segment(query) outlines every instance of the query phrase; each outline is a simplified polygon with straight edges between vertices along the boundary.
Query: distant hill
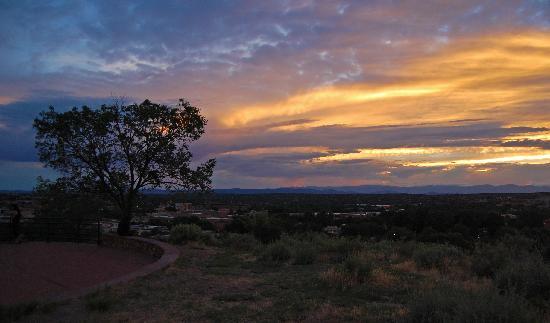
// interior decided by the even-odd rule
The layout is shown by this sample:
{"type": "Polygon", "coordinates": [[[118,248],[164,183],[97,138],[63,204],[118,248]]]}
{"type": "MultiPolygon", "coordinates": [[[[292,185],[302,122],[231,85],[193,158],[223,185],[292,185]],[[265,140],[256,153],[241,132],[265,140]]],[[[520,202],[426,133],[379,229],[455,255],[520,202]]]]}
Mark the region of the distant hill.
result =
{"type": "MultiPolygon", "coordinates": [[[[532,193],[550,192],[550,186],[537,186],[529,185],[525,186],[511,184],[507,185],[477,185],[473,186],[445,185],[409,186],[411,187],[399,186],[375,185],[345,186],[323,187],[312,186],[302,187],[292,187],[270,188],[246,189],[237,188],[223,189],[214,189],[214,192],[220,194],[423,194],[430,195],[453,194],[476,194],[491,193],[495,194],[532,193]]],[[[143,193],[150,195],[163,195],[173,193],[164,190],[156,189],[151,190],[144,190],[143,193]]],[[[33,191],[15,190],[0,190],[0,194],[12,193],[23,194],[32,192],[33,191]]]]}
{"type": "Polygon", "coordinates": [[[432,195],[443,194],[462,194],[503,193],[529,193],[550,192],[550,186],[523,186],[509,184],[511,185],[481,185],[471,186],[449,185],[439,185],[417,186],[406,187],[378,185],[345,186],[331,187],[316,187],[312,186],[304,187],[288,187],[276,188],[254,189],[242,189],[238,188],[226,189],[214,189],[215,192],[221,194],[319,194],[428,194],[432,195]]]}

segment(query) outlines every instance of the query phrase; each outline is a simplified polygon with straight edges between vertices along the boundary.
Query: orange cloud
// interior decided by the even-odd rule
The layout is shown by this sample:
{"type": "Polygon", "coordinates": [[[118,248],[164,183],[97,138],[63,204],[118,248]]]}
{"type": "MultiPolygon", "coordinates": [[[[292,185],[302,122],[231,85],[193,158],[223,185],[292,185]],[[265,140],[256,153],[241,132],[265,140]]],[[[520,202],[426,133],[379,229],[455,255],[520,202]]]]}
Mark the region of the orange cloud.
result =
{"type": "Polygon", "coordinates": [[[416,147],[412,148],[365,149],[350,153],[334,154],[313,159],[308,161],[310,163],[317,163],[336,162],[350,160],[375,159],[387,162],[396,163],[409,167],[437,167],[470,166],[507,163],[512,164],[543,164],[550,163],[550,150],[541,149],[533,147],[439,147],[435,148],[416,147]]]}
{"type": "MultiPolygon", "coordinates": [[[[326,125],[340,124],[355,127],[391,125],[408,125],[432,123],[447,123],[457,120],[482,119],[500,124],[505,127],[520,126],[542,127],[550,125],[550,114],[540,106],[546,102],[550,102],[550,33],[525,31],[521,33],[509,33],[460,39],[434,53],[410,59],[404,64],[385,71],[385,82],[367,82],[318,88],[292,95],[280,100],[234,107],[222,117],[223,124],[231,129],[243,126],[259,126],[296,119],[306,119],[310,122],[276,128],[270,130],[291,132],[326,125]]],[[[327,151],[320,141],[317,152],[323,156],[309,160],[303,160],[302,165],[309,165],[366,159],[379,161],[393,165],[422,168],[429,167],[448,169],[460,166],[469,166],[477,173],[491,173],[494,168],[477,166],[496,164],[534,165],[550,164],[550,150],[536,147],[479,147],[474,145],[463,147],[401,147],[382,149],[369,149],[369,142],[355,152],[336,153],[327,151]]],[[[539,131],[520,133],[501,138],[494,138],[495,144],[518,140],[550,140],[549,132],[539,131]]],[[[265,151],[256,151],[259,155],[265,151]]]]}
{"type": "Polygon", "coordinates": [[[403,65],[386,71],[387,77],[393,80],[382,84],[367,83],[318,88],[304,93],[299,93],[275,102],[235,107],[222,117],[224,124],[229,127],[287,120],[293,118],[309,118],[317,120],[312,126],[339,124],[358,126],[428,122],[441,122],[469,118],[488,118],[510,124],[521,122],[550,122],[550,116],[527,112],[529,102],[550,100],[550,33],[526,32],[521,34],[504,34],[459,40],[447,48],[435,54],[416,58],[403,65]]]}

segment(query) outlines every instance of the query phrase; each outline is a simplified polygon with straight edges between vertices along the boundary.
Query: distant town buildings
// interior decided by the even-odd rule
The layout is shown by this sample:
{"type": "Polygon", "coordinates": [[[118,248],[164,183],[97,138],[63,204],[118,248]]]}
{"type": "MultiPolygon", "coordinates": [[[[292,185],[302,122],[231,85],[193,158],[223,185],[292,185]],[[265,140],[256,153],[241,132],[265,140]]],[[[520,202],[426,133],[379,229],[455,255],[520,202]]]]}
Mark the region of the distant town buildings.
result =
{"type": "Polygon", "coordinates": [[[327,226],[322,230],[329,235],[336,236],[340,235],[341,233],[341,229],[337,226],[327,226]]]}
{"type": "MultiPolygon", "coordinates": [[[[157,205],[148,206],[148,212],[138,212],[131,224],[131,230],[138,235],[163,239],[167,239],[171,225],[175,223],[196,223],[197,219],[211,223],[213,230],[222,231],[232,220],[236,216],[269,216],[268,207],[246,205],[242,201],[235,203],[230,199],[225,204],[220,202],[214,203],[207,202],[203,205],[190,203],[185,201],[173,201],[165,199],[156,200],[157,205]]],[[[342,235],[342,229],[348,225],[372,218],[390,216],[404,211],[403,207],[424,207],[421,203],[429,203],[409,200],[407,196],[403,202],[397,202],[380,200],[369,203],[357,203],[349,202],[343,205],[338,205],[339,212],[326,211],[318,208],[310,211],[303,207],[291,208],[286,208],[287,212],[272,213],[276,215],[292,217],[299,227],[303,217],[321,215],[332,224],[322,227],[325,233],[334,236],[342,235]]],[[[508,223],[512,223],[526,212],[526,208],[548,209],[550,205],[550,194],[528,197],[520,196],[492,196],[490,200],[485,196],[473,197],[476,203],[491,203],[491,210],[495,210],[508,223]]],[[[35,195],[29,194],[0,194],[0,223],[8,227],[11,220],[16,212],[13,206],[17,205],[22,215],[21,219],[22,223],[33,221],[39,208],[40,199],[35,195]]],[[[118,222],[115,213],[105,212],[105,215],[101,214],[101,231],[106,232],[117,232],[118,222]]],[[[543,221],[543,226],[546,230],[550,230],[550,218],[543,221]]]]}
{"type": "Polygon", "coordinates": [[[519,217],[515,214],[507,213],[503,214],[501,214],[501,217],[509,219],[516,219],[519,217]]]}

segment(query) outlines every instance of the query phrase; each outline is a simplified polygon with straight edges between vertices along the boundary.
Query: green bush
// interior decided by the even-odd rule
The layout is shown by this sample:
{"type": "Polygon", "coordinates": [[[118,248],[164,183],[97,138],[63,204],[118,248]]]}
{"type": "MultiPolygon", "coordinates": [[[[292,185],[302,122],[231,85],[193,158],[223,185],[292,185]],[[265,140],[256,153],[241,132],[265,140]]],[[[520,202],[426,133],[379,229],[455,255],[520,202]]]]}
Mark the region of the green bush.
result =
{"type": "Polygon", "coordinates": [[[312,246],[308,245],[301,245],[303,246],[299,246],[296,248],[295,255],[294,264],[299,265],[305,265],[312,264],[317,260],[318,254],[318,250],[312,246]]]}
{"type": "Polygon", "coordinates": [[[173,226],[171,230],[169,239],[171,243],[179,244],[184,242],[191,241],[199,241],[203,236],[202,229],[198,225],[194,224],[179,224],[174,226],[173,226]]]}
{"type": "Polygon", "coordinates": [[[418,267],[425,268],[433,268],[444,269],[447,264],[456,260],[461,255],[461,251],[457,248],[453,246],[446,245],[430,244],[418,244],[418,248],[414,251],[413,255],[413,259],[415,263],[418,267]]]}
{"type": "Polygon", "coordinates": [[[291,249],[285,244],[280,242],[274,242],[276,243],[269,244],[261,255],[259,260],[266,262],[283,263],[291,259],[292,255],[291,249]]]}
{"type": "Polygon", "coordinates": [[[452,322],[469,322],[473,323],[492,322],[506,323],[537,322],[542,321],[538,315],[537,311],[533,308],[522,298],[513,294],[505,295],[499,295],[498,291],[491,289],[476,291],[470,291],[458,290],[450,286],[444,286],[424,293],[411,295],[412,301],[409,306],[409,311],[405,320],[407,322],[431,322],[435,323],[452,322]]]}
{"type": "Polygon", "coordinates": [[[495,276],[495,282],[498,287],[507,291],[522,295],[529,299],[541,302],[550,299],[550,267],[544,264],[543,260],[535,255],[530,256],[506,264],[503,268],[498,271],[495,276]]]}

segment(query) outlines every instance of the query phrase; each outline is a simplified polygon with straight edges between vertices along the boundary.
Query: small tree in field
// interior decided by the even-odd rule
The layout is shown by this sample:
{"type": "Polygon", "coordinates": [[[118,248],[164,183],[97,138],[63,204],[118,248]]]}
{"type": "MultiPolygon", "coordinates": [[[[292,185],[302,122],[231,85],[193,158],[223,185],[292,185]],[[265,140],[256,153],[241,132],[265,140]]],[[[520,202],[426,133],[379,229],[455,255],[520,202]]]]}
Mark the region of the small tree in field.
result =
{"type": "Polygon", "coordinates": [[[98,191],[108,196],[120,210],[119,234],[124,235],[128,234],[130,224],[141,190],[154,188],[207,191],[211,189],[211,177],[216,161],[212,159],[194,168],[190,166],[192,155],[189,149],[189,143],[199,139],[204,132],[207,120],[200,114],[200,110],[181,98],[178,105],[174,107],[158,104],[146,100],[140,104],[125,105],[121,104],[105,105],[98,109],[91,109],[85,106],[61,113],[50,107],[48,111],[41,112],[38,118],[34,120],[34,126],[37,131],[36,142],[40,160],[48,166],[60,172],[64,181],[71,183],[80,190],[98,191]]]}

